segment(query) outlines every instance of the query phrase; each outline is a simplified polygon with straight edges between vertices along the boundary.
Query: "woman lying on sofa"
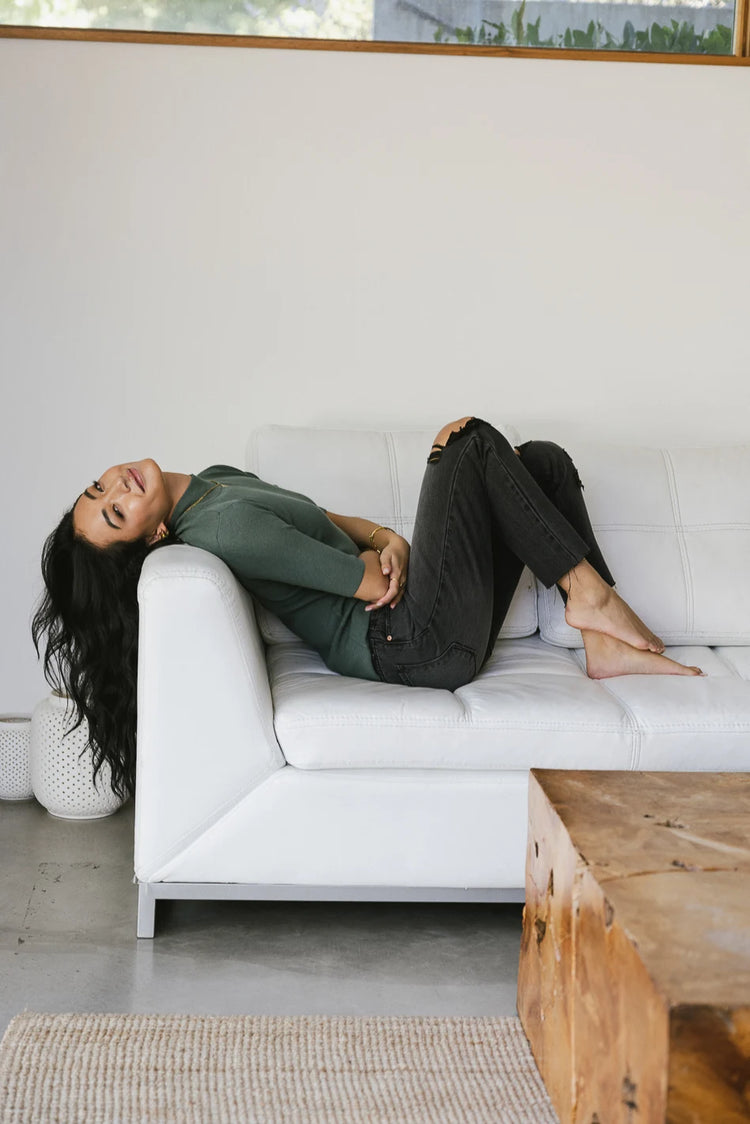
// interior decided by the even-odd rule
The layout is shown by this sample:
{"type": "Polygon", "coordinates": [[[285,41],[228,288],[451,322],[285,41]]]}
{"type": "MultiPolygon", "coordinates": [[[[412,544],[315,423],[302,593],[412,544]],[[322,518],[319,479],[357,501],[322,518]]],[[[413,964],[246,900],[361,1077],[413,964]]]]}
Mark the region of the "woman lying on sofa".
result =
{"type": "Polygon", "coordinates": [[[31,626],[36,648],[46,633],[45,672],[49,681],[71,697],[78,715],[87,718],[96,771],[108,759],[114,788],[121,796],[134,788],[135,767],[136,672],[138,631],[137,583],[144,558],[153,548],[175,541],[202,548],[222,558],[247,590],[322,656],[329,667],[342,674],[392,683],[454,690],[473,679],[491,653],[525,563],[546,588],[556,584],[565,603],[565,620],[582,633],[588,675],[594,679],[633,673],[699,675],[700,669],[679,664],[663,655],[664,645],[615,592],[613,579],[597,545],[583,499],[580,479],[569,454],[551,442],[529,441],[514,450],[494,426],[468,416],[443,427],[430,451],[419,500],[412,545],[392,530],[361,518],[329,513],[303,495],[268,484],[251,473],[215,465],[196,475],[164,472],[152,459],[111,467],[84,490],[45,543],[42,564],[46,592],[31,626]]]}

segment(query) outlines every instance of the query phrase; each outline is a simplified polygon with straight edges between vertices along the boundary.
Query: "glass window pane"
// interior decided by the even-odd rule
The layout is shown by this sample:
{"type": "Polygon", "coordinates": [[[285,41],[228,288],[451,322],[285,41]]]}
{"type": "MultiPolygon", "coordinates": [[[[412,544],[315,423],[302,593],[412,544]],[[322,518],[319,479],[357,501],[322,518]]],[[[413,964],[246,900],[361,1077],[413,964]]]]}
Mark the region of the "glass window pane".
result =
{"type": "Polygon", "coordinates": [[[408,42],[616,50],[698,54],[731,54],[735,5],[718,0],[657,0],[653,2],[613,0],[381,0],[140,0],[0,0],[0,24],[58,27],[322,38],[408,42]]]}

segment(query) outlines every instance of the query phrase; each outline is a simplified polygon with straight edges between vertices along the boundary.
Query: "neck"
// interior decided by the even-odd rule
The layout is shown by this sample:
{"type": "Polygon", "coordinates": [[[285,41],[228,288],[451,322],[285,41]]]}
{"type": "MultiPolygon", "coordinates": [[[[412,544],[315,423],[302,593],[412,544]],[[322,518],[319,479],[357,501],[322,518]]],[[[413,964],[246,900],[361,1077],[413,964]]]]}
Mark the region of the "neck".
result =
{"type": "Polygon", "coordinates": [[[190,482],[191,478],[189,474],[180,473],[164,472],[163,475],[170,502],[169,513],[167,517],[167,522],[171,519],[177,504],[184,494],[190,482]]]}

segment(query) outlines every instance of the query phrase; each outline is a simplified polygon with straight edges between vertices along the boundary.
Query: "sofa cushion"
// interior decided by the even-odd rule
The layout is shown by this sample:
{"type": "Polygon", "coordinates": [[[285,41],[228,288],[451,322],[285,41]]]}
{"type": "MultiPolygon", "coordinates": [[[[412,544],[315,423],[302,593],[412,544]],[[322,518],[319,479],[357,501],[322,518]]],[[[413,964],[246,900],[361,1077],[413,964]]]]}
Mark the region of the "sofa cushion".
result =
{"type": "Polygon", "coordinates": [[[375,768],[490,770],[524,770],[533,765],[554,766],[564,760],[570,768],[629,768],[632,762],[633,729],[628,713],[602,685],[587,678],[574,654],[545,644],[537,637],[500,641],[492,657],[475,681],[453,692],[368,682],[336,675],[326,668],[319,656],[301,643],[278,645],[268,651],[269,674],[273,697],[276,734],[287,762],[302,769],[375,768]]]}
{"type": "MultiPolygon", "coordinates": [[[[384,432],[316,429],[281,426],[266,426],[255,431],[248,444],[247,468],[270,482],[305,493],[328,510],[344,515],[359,515],[393,528],[409,540],[412,536],[421,481],[429,449],[438,427],[429,430],[384,432]]],[[[500,635],[507,638],[533,635],[538,625],[535,584],[529,570],[524,570],[500,635]]],[[[264,639],[271,644],[287,642],[296,639],[275,615],[259,607],[258,620],[264,639]]],[[[511,426],[497,426],[514,445],[518,443],[518,433],[511,426]]]]}
{"type": "Polygon", "coordinates": [[[706,678],[634,675],[594,681],[586,677],[583,652],[550,646],[537,637],[499,641],[492,657],[475,681],[453,692],[370,683],[337,675],[326,668],[319,656],[299,642],[275,646],[268,654],[276,733],[287,763],[302,769],[366,769],[375,768],[498,770],[524,770],[532,767],[736,770],[746,758],[750,735],[750,666],[721,650],[699,647],[668,648],[671,658],[703,667],[706,678]]]}
{"type": "MultiPolygon", "coordinates": [[[[750,477],[750,446],[684,449],[653,449],[569,443],[567,447],[578,468],[585,487],[584,494],[594,529],[620,593],[666,644],[743,645],[750,644],[750,493],[746,484],[750,477]]],[[[566,648],[583,646],[580,633],[565,624],[563,603],[556,589],[546,590],[539,584],[539,624],[543,639],[566,648]]]]}
{"type": "MultiPolygon", "coordinates": [[[[630,713],[637,736],[637,767],[646,770],[691,770],[732,771],[744,768],[750,743],[750,694],[748,661],[735,661],[722,650],[691,646],[677,646],[667,650],[670,657],[682,663],[700,666],[707,677],[698,679],[676,676],[623,676],[606,681],[608,692],[630,713]]],[[[750,654],[750,648],[734,650],[750,654]]]]}

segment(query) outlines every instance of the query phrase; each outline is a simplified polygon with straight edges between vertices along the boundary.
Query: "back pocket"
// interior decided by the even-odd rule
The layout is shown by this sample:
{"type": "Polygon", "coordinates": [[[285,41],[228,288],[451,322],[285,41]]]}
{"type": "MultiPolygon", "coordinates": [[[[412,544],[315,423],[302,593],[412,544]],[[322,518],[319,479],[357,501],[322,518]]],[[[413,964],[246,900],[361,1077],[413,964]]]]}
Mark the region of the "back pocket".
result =
{"type": "Polygon", "coordinates": [[[402,682],[407,685],[445,689],[452,691],[472,680],[476,673],[476,656],[472,649],[455,641],[442,653],[438,656],[422,662],[396,665],[397,671],[402,682]]]}

